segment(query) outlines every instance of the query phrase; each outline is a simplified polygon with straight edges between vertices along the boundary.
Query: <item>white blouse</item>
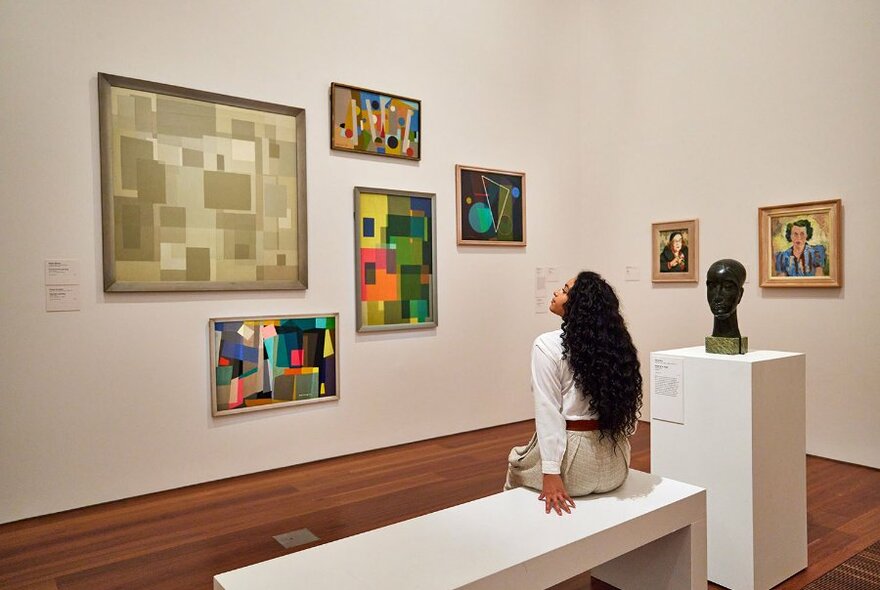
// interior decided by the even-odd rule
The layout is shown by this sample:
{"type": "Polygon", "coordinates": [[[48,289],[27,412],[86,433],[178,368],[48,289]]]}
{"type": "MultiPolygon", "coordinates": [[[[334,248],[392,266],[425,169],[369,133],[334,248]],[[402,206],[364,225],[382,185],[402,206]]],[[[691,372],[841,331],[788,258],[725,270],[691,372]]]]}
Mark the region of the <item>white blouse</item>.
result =
{"type": "Polygon", "coordinates": [[[531,359],[531,380],[535,406],[535,416],[539,447],[542,460],[542,473],[559,474],[562,460],[566,447],[566,420],[598,419],[598,415],[589,412],[589,398],[585,396],[576,388],[572,371],[567,360],[562,360],[562,329],[539,335],[534,342],[531,359]]]}

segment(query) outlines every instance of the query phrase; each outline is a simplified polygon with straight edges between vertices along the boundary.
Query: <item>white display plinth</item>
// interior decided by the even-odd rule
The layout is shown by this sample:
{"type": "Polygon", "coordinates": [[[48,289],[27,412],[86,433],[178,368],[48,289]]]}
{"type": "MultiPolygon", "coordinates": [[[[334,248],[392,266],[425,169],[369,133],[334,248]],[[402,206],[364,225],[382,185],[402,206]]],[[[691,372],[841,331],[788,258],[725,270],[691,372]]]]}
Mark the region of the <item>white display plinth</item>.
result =
{"type": "MultiPolygon", "coordinates": [[[[707,488],[708,577],[712,581],[733,590],[767,590],[807,567],[805,412],[805,354],[761,350],[742,355],[709,354],[700,346],[651,353],[651,362],[682,359],[681,384],[682,424],[652,418],[651,427],[651,473],[707,488]]],[[[657,400],[669,407],[669,387],[666,383],[666,399],[657,400]]],[[[669,370],[660,362],[658,370],[669,370]]]]}

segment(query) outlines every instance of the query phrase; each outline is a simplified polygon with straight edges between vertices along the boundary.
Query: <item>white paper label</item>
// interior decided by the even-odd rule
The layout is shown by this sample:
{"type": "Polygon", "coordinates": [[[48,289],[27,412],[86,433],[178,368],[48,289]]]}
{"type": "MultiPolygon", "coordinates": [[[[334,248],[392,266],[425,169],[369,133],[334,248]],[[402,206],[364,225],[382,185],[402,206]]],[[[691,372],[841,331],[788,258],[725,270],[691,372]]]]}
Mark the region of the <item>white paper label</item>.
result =
{"type": "Polygon", "coordinates": [[[539,314],[549,313],[549,299],[546,295],[541,297],[536,297],[536,304],[535,313],[539,314]]]}
{"type": "Polygon", "coordinates": [[[547,295],[547,269],[544,267],[536,267],[535,280],[535,313],[538,314],[547,313],[548,300],[547,295]]]}
{"type": "Polygon", "coordinates": [[[683,407],[683,359],[679,357],[661,356],[651,354],[651,408],[652,418],[655,419],[684,424],[683,407]]]}
{"type": "Polygon", "coordinates": [[[79,285],[64,285],[60,286],[46,286],[46,312],[65,311],[73,311],[80,310],[80,289],[79,285]]]}
{"type": "Polygon", "coordinates": [[[79,284],[79,261],[71,259],[51,259],[45,261],[45,285],[72,285],[79,284]]]}
{"type": "Polygon", "coordinates": [[[535,313],[540,314],[549,313],[549,303],[555,290],[562,287],[559,281],[559,276],[558,267],[536,267],[536,275],[535,292],[536,304],[535,313]]]}
{"type": "Polygon", "coordinates": [[[536,296],[541,296],[546,295],[546,288],[547,284],[546,275],[546,269],[543,267],[536,267],[535,282],[535,292],[536,296]]]}

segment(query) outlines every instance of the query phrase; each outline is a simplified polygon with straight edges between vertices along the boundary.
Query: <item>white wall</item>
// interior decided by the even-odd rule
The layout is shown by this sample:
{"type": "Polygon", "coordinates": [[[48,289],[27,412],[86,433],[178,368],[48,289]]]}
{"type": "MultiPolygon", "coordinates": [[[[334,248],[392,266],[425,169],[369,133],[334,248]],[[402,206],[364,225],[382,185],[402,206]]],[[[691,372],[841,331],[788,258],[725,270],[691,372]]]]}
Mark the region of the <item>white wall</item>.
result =
{"type": "MultiPolygon", "coordinates": [[[[561,2],[550,12],[541,1],[417,2],[390,0],[373,6],[354,1],[176,2],[45,2],[0,2],[0,177],[2,184],[2,308],[0,314],[4,409],[0,418],[0,522],[205,481],[529,418],[533,414],[528,384],[528,347],[536,334],[559,325],[551,317],[534,313],[534,267],[559,265],[566,274],[577,266],[577,220],[570,215],[571,196],[578,193],[579,141],[564,113],[572,106],[563,91],[579,58],[575,2],[561,2]],[[305,293],[104,294],[101,287],[101,227],[96,82],[99,71],[305,108],[307,112],[310,285],[305,293]],[[210,317],[340,311],[341,401],[217,418],[210,417],[207,324],[210,317]],[[358,336],[354,329],[352,187],[358,185],[437,192],[439,328],[430,331],[358,336]],[[421,98],[425,115],[423,158],[419,164],[329,152],[327,90],[333,80],[421,98]],[[528,248],[458,248],[455,243],[454,165],[458,163],[527,171],[528,248]],[[82,310],[77,312],[45,313],[42,262],[48,258],[78,258],[82,267],[82,310]]],[[[504,457],[499,457],[499,487],[504,477],[504,457]]]]}
{"type": "Polygon", "coordinates": [[[880,266],[880,3],[868,1],[691,1],[598,1],[589,3],[585,18],[582,73],[587,81],[583,98],[585,185],[584,217],[601,216],[602,227],[586,246],[586,254],[602,253],[595,263],[619,289],[645,368],[650,351],[700,344],[713,327],[705,297],[705,271],[714,260],[730,257],[744,262],[750,275],[738,316],[742,333],[750,338],[750,348],[802,351],[807,354],[807,448],[809,453],[880,468],[880,362],[880,314],[877,309],[880,266]],[[761,206],[837,198],[843,199],[844,288],[838,289],[760,289],[757,278],[757,209],[761,206]],[[651,285],[650,223],[696,218],[700,219],[700,284],[651,285]],[[623,282],[626,265],[641,268],[641,281],[623,282]]]}

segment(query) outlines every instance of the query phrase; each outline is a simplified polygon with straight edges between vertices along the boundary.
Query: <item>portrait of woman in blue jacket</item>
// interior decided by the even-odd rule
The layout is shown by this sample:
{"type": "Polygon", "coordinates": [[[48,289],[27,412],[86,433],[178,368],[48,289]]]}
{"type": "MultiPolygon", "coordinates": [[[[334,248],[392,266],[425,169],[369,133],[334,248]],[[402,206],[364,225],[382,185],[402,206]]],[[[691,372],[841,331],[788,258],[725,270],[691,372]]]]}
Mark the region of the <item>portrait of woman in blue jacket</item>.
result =
{"type": "Polygon", "coordinates": [[[787,224],[785,234],[786,240],[792,245],[788,249],[775,253],[775,276],[826,276],[826,246],[809,244],[813,236],[813,227],[809,220],[801,219],[787,224]]]}

